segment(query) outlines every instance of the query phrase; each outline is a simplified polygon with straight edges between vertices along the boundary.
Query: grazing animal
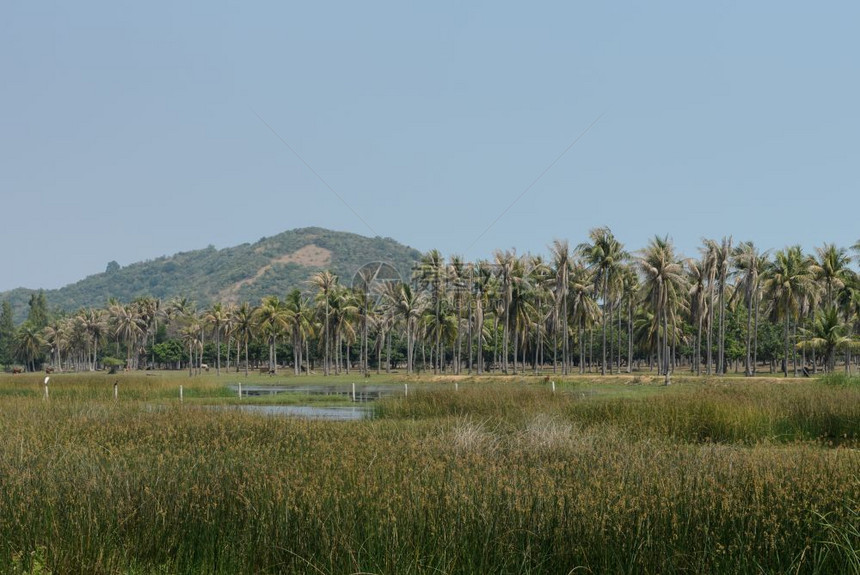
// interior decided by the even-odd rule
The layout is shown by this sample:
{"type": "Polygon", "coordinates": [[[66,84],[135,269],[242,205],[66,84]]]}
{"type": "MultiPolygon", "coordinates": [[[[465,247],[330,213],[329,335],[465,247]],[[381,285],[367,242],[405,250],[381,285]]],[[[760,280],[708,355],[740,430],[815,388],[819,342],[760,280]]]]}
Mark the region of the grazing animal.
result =
{"type": "Polygon", "coordinates": [[[45,369],[45,373],[47,374],[51,374],[55,371],[54,367],[50,366],[47,366],[45,369]]]}
{"type": "Polygon", "coordinates": [[[207,372],[209,371],[209,367],[208,364],[202,363],[200,364],[200,368],[206,371],[207,372]]]}
{"type": "Polygon", "coordinates": [[[21,367],[13,367],[12,369],[12,373],[14,374],[18,374],[23,373],[23,368],[21,367]]]}

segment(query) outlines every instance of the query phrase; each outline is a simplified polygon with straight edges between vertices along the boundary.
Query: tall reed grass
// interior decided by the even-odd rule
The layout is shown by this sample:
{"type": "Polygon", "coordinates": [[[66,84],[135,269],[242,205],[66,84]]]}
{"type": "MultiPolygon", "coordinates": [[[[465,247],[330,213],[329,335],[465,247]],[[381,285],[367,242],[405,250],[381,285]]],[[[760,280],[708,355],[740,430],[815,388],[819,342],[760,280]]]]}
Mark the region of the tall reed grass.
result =
{"type": "Polygon", "coordinates": [[[145,381],[117,402],[82,383],[79,395],[6,395],[0,398],[0,573],[563,573],[580,572],[661,573],[857,573],[860,486],[856,392],[839,386],[719,387],[610,401],[519,386],[415,394],[383,402],[374,421],[328,422],[265,417],[165,401],[152,403],[160,392],[145,381]]]}

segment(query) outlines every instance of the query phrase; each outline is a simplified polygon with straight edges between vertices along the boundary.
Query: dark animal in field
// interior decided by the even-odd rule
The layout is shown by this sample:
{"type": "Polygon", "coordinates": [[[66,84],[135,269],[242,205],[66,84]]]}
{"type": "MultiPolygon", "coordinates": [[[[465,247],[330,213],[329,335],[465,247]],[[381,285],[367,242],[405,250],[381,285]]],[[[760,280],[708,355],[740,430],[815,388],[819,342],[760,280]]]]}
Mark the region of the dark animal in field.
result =
{"type": "Polygon", "coordinates": [[[22,371],[24,371],[22,367],[13,367],[12,369],[12,373],[15,374],[19,374],[24,372],[22,371]]]}
{"type": "Polygon", "coordinates": [[[45,373],[47,374],[51,374],[55,371],[54,367],[50,366],[47,366],[45,369],[45,373]]]}

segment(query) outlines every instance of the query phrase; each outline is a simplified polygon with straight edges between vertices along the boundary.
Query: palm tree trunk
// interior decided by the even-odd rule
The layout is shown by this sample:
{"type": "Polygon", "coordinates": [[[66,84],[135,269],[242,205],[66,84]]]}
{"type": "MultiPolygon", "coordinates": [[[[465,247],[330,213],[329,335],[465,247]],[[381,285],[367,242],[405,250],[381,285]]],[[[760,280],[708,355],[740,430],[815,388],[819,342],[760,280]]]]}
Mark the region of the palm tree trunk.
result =
{"type": "Polygon", "coordinates": [[[759,305],[760,301],[758,289],[758,283],[756,282],[754,297],[755,297],[755,309],[754,328],[753,351],[752,371],[752,375],[755,375],[757,370],[758,329],[759,315],[759,305]]]}
{"type": "Polygon", "coordinates": [[[601,375],[606,375],[606,331],[608,300],[608,274],[605,273],[603,280],[603,305],[604,307],[602,317],[602,354],[601,375]]]}
{"type": "Polygon", "coordinates": [[[784,324],[784,362],[783,367],[784,377],[788,378],[787,377],[788,370],[789,352],[789,315],[787,311],[784,324]]]}
{"type": "Polygon", "coordinates": [[[725,334],[724,330],[725,324],[724,318],[725,314],[725,300],[724,296],[725,288],[725,281],[722,277],[720,282],[719,305],[718,342],[718,364],[716,370],[717,374],[725,374],[725,351],[724,347],[725,339],[725,334]]]}
{"type": "Polygon", "coordinates": [[[707,322],[708,331],[707,334],[707,358],[706,371],[707,375],[711,375],[712,366],[713,362],[712,347],[713,318],[714,312],[714,292],[713,281],[709,281],[709,287],[710,305],[707,314],[708,315],[707,322]]]}
{"type": "Polygon", "coordinates": [[[387,335],[386,367],[386,373],[390,373],[391,365],[391,341],[392,337],[393,325],[389,329],[387,335]]]}
{"type": "Polygon", "coordinates": [[[752,375],[752,371],[750,363],[751,361],[751,343],[752,333],[751,329],[752,325],[753,305],[754,304],[751,295],[748,304],[748,315],[746,341],[746,355],[745,376],[749,377],[752,375]]]}
{"type": "Polygon", "coordinates": [[[633,300],[631,296],[628,300],[628,323],[627,327],[628,343],[628,350],[627,373],[632,373],[633,355],[633,300]]]}
{"type": "Polygon", "coordinates": [[[580,326],[578,335],[579,353],[579,374],[585,374],[584,351],[584,330],[580,326]]]}
{"type": "MultiPolygon", "coordinates": [[[[814,345],[811,349],[812,372],[814,376],[817,372],[817,368],[815,352],[815,348],[814,345]]],[[[811,316],[811,320],[813,327],[815,324],[815,311],[813,308],[811,316]]],[[[804,360],[804,366],[805,364],[805,358],[804,360]]]]}
{"type": "MultiPolygon", "coordinates": [[[[479,375],[483,374],[484,367],[483,358],[483,310],[480,308],[475,328],[476,346],[476,354],[477,372],[479,375]]],[[[476,301],[476,307],[478,304],[476,301]]]]}
{"type": "Polygon", "coordinates": [[[796,319],[793,325],[793,365],[794,375],[795,379],[798,375],[797,354],[797,325],[798,321],[796,319]]]}
{"type": "MultiPolygon", "coordinates": [[[[412,321],[411,319],[407,319],[407,373],[411,374],[413,370],[413,348],[414,346],[411,323],[412,321]]],[[[390,343],[389,346],[390,349],[390,343]]]]}
{"type": "Polygon", "coordinates": [[[618,309],[616,310],[617,320],[617,359],[618,373],[621,374],[622,358],[622,323],[621,306],[624,301],[620,299],[618,309]]]}

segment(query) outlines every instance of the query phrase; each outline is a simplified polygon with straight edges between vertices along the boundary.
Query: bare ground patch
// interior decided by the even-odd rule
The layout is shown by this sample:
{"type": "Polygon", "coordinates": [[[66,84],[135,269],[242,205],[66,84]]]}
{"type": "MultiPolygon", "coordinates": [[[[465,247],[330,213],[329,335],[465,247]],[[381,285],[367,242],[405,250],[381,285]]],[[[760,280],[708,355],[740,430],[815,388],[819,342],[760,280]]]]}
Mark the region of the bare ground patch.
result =
{"type": "Polygon", "coordinates": [[[220,292],[219,296],[222,301],[233,303],[238,302],[238,294],[242,287],[255,283],[276,264],[287,264],[292,263],[308,267],[323,267],[329,265],[331,261],[331,251],[313,244],[309,244],[291,253],[285,254],[272,259],[265,265],[258,269],[254,276],[239,281],[220,292]]]}

